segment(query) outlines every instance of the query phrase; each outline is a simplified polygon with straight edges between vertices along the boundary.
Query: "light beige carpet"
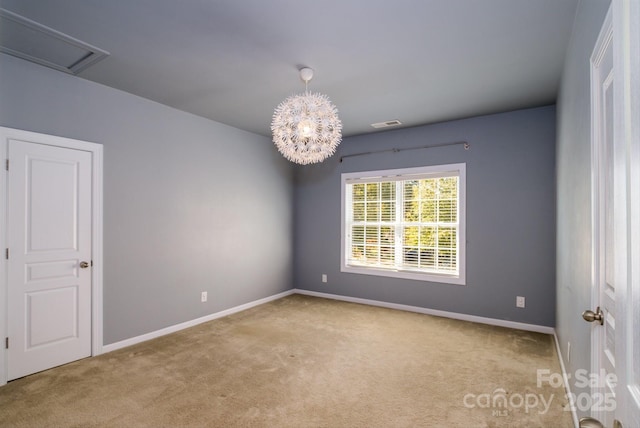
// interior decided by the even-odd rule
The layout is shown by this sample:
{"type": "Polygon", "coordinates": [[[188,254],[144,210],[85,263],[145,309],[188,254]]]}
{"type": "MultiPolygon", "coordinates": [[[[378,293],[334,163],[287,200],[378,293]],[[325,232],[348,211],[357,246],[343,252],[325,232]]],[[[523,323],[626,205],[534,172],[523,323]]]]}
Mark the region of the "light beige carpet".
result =
{"type": "Polygon", "coordinates": [[[293,295],[271,303],[134,346],[15,380],[0,389],[0,426],[5,427],[454,427],[572,427],[570,413],[564,410],[564,390],[544,384],[537,387],[536,369],[560,373],[552,336],[298,295],[293,295]]]}

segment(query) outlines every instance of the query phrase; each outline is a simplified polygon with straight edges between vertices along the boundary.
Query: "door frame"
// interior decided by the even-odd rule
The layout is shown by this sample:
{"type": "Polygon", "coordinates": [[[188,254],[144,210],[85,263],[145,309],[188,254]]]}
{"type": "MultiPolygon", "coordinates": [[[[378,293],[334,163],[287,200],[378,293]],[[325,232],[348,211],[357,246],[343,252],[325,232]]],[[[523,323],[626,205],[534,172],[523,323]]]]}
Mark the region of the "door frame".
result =
{"type": "Polygon", "coordinates": [[[626,286],[621,294],[621,301],[625,302],[624,312],[617,308],[617,312],[624,316],[615,342],[624,342],[633,348],[621,353],[616,371],[618,375],[617,407],[617,417],[625,427],[640,426],[640,390],[637,377],[640,370],[637,356],[640,351],[640,342],[637,338],[637,332],[640,328],[640,265],[637,261],[640,254],[640,185],[640,109],[640,59],[638,55],[640,51],[640,3],[636,0],[612,0],[614,35],[614,59],[619,70],[615,71],[617,84],[615,91],[618,101],[619,113],[615,120],[614,132],[615,138],[624,142],[626,154],[626,196],[627,232],[626,239],[627,265],[625,271],[627,278],[626,286]]]}
{"type": "MultiPolygon", "coordinates": [[[[3,253],[7,245],[6,238],[7,226],[6,222],[7,198],[7,177],[5,165],[8,147],[7,140],[13,139],[58,147],[86,151],[92,154],[92,248],[91,291],[92,295],[91,304],[91,356],[100,355],[103,351],[103,146],[100,144],[6,127],[0,127],[0,158],[3,171],[0,175],[0,247],[3,253]]],[[[8,352],[4,345],[5,339],[8,335],[8,303],[7,260],[3,257],[0,266],[0,336],[2,340],[0,344],[0,386],[6,385],[8,376],[8,352]]]]}

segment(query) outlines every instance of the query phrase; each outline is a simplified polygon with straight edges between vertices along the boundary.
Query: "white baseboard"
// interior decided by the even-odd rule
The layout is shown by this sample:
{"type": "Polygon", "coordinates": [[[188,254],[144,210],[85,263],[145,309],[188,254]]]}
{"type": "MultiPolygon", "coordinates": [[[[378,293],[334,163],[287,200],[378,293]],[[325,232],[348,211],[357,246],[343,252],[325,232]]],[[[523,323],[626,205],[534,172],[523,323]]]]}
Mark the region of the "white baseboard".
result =
{"type": "Polygon", "coordinates": [[[407,305],[391,303],[381,301],[351,297],[299,289],[294,289],[295,293],[300,294],[331,299],[382,307],[436,316],[497,326],[548,334],[554,334],[555,331],[553,327],[543,326],[496,319],[445,311],[431,309],[407,305]]]}
{"type": "MultiPolygon", "coordinates": [[[[569,377],[566,370],[562,353],[558,338],[556,333],[554,331],[553,335],[557,353],[564,381],[565,390],[568,396],[572,396],[571,391],[570,385],[568,382],[569,377]]],[[[579,423],[577,415],[575,406],[573,406],[571,411],[573,423],[575,428],[579,428],[579,423]]]]}
{"type": "Polygon", "coordinates": [[[550,327],[515,322],[444,311],[430,309],[419,307],[366,299],[331,294],[299,289],[293,289],[261,299],[192,320],[117,342],[102,346],[102,353],[110,352],[169,334],[206,322],[246,310],[256,306],[294,294],[299,294],[363,304],[431,315],[467,321],[504,327],[549,334],[554,334],[554,329],[550,327]]]}
{"type": "Polygon", "coordinates": [[[256,306],[294,294],[296,290],[287,290],[287,291],[241,305],[199,318],[171,326],[155,331],[121,341],[102,346],[102,353],[106,353],[166,335],[172,333],[203,323],[239,312],[249,309],[256,306]]]}

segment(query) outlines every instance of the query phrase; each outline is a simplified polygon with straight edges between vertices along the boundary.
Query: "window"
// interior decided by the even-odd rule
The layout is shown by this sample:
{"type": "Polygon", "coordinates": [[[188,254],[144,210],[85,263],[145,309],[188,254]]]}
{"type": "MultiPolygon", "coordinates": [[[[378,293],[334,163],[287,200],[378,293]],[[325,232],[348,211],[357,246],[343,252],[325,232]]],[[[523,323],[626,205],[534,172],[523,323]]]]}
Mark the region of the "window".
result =
{"type": "Polygon", "coordinates": [[[426,167],[342,174],[342,244],[341,271],[346,272],[376,275],[458,284],[465,284],[465,164],[452,164],[426,167]]]}

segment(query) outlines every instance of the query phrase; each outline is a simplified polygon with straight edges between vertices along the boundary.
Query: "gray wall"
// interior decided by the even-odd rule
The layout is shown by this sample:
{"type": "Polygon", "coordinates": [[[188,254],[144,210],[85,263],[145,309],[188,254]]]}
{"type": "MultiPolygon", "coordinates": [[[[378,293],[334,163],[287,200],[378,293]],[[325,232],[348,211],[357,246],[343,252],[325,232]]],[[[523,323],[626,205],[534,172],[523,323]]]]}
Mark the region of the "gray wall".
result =
{"type": "MultiPolygon", "coordinates": [[[[591,231],[592,226],[591,209],[590,87],[590,57],[609,5],[609,1],[597,0],[581,0],[577,11],[571,41],[568,48],[557,107],[558,119],[557,148],[557,321],[557,334],[565,360],[567,372],[573,375],[579,369],[590,370],[590,334],[591,326],[582,320],[580,313],[591,306],[591,267],[592,248],[591,231]],[[570,360],[566,360],[568,343],[571,342],[570,360]]],[[[573,393],[588,392],[577,389],[573,386],[573,393]]]]}
{"type": "Polygon", "coordinates": [[[555,326],[555,106],[550,106],[348,138],[341,145],[338,154],[322,164],[297,168],[295,191],[295,244],[294,283],[297,288],[447,311],[545,326],[555,326]],[[344,273],[340,273],[340,173],[348,172],[422,166],[467,162],[467,285],[463,286],[344,273]],[[348,158],[339,164],[340,155],[373,150],[411,147],[464,140],[472,144],[469,152],[458,146],[348,158]],[[526,296],[526,309],[515,308],[516,295],[526,296]],[[321,283],[322,273],[328,274],[328,283],[321,283]]]}
{"type": "Polygon", "coordinates": [[[281,292],[292,287],[292,169],[276,152],[269,139],[189,114],[116,90],[4,55],[0,55],[0,125],[104,144],[104,343],[108,344],[173,325],[281,292]],[[210,301],[200,304],[200,291],[208,291],[210,301]]]}

